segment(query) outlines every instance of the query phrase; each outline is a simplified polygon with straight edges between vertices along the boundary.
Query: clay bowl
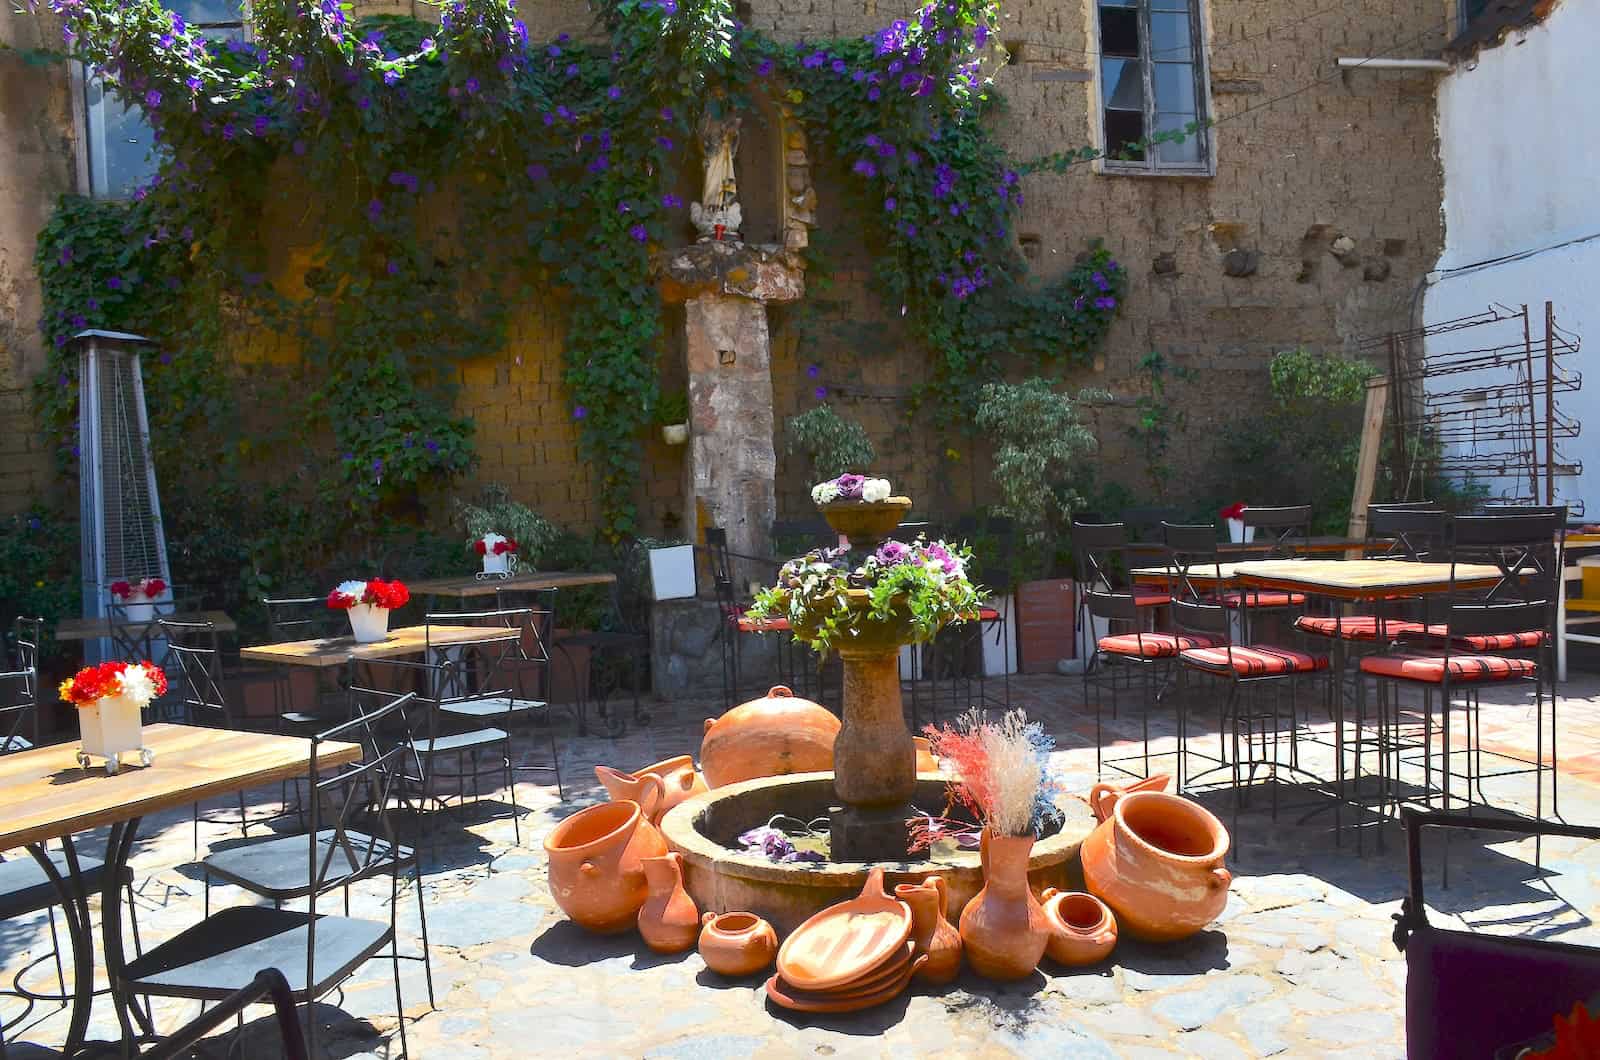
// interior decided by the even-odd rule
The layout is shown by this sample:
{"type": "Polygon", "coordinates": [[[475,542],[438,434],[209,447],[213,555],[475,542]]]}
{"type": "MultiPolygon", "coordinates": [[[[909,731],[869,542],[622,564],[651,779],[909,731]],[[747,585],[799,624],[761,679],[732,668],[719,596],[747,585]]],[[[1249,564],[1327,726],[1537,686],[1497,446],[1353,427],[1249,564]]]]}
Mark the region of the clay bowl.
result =
{"type": "Polygon", "coordinates": [[[924,955],[906,964],[898,975],[884,987],[875,993],[850,997],[841,997],[825,993],[816,993],[798,990],[782,981],[781,976],[775,975],[767,980],[765,987],[769,999],[782,1007],[797,1011],[819,1013],[842,1013],[866,1009],[892,1000],[904,991],[915,973],[928,958],[924,955]]]}
{"type": "Polygon", "coordinates": [[[884,869],[874,866],[859,897],[821,910],[802,924],[785,941],[777,954],[777,971],[786,984],[805,991],[820,992],[838,988],[871,974],[905,945],[913,926],[910,907],[884,893],[884,869]]]}
{"type": "Polygon", "coordinates": [[[1046,949],[1047,956],[1063,966],[1078,967],[1099,963],[1111,953],[1117,942],[1117,923],[1108,906],[1095,896],[1081,892],[1063,892],[1048,888],[1043,897],[1042,906],[1051,930],[1046,949]]]}

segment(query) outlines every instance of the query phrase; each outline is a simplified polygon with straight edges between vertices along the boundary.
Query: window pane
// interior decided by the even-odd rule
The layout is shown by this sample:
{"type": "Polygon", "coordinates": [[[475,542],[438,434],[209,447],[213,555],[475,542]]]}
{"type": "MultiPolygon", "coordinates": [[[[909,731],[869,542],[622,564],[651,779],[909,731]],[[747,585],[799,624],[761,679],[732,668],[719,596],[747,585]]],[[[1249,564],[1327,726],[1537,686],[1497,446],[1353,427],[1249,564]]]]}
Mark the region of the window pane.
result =
{"type": "Polygon", "coordinates": [[[1157,60],[1189,61],[1191,57],[1190,19],[1187,14],[1154,12],[1151,17],[1152,57],[1157,60]]]}
{"type": "Polygon", "coordinates": [[[1137,57],[1140,53],[1138,10],[1130,8],[1110,8],[1102,7],[1100,11],[1101,51],[1102,56],[1137,57]]]}
{"type": "Polygon", "coordinates": [[[189,22],[198,24],[241,23],[243,19],[243,4],[238,0],[169,0],[164,6],[184,16],[189,22]]]}
{"type": "Polygon", "coordinates": [[[1171,11],[1169,12],[1185,12],[1189,10],[1190,6],[1189,0],[1151,0],[1150,8],[1154,12],[1171,11]]]}
{"type": "MultiPolygon", "coordinates": [[[[1156,156],[1159,163],[1177,165],[1181,164],[1198,165],[1202,162],[1202,150],[1203,132],[1198,130],[1176,142],[1162,142],[1156,145],[1156,156]]],[[[1155,124],[1156,134],[1179,131],[1197,120],[1195,114],[1160,114],[1155,124]]]]}
{"type": "Polygon", "coordinates": [[[1110,109],[1143,111],[1143,83],[1140,63],[1134,59],[1108,59],[1102,59],[1102,86],[1104,107],[1110,109]]]}
{"type": "Polygon", "coordinates": [[[1177,112],[1191,114],[1196,113],[1195,98],[1194,67],[1188,63],[1158,63],[1154,67],[1153,80],[1157,113],[1177,112]]]}
{"type": "Polygon", "coordinates": [[[1145,138],[1143,112],[1107,110],[1105,114],[1105,127],[1106,157],[1116,160],[1125,158],[1144,160],[1143,148],[1130,148],[1129,145],[1139,143],[1145,138]]]}
{"type": "Polygon", "coordinates": [[[151,132],[139,107],[127,107],[114,92],[105,92],[98,78],[86,79],[86,99],[88,104],[89,148],[92,194],[97,197],[124,198],[154,173],[156,168],[151,152],[151,132]]]}

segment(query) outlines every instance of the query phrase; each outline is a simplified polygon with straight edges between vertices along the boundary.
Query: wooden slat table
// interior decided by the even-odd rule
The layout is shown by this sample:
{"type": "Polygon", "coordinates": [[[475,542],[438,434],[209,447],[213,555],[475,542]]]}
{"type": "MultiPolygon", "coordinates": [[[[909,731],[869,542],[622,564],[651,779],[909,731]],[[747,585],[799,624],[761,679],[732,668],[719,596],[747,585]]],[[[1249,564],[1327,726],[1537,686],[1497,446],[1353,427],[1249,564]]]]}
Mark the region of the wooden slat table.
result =
{"type": "MultiPolygon", "coordinates": [[[[134,1037],[127,1000],[116,987],[123,966],[120,886],[141,816],[308,774],[312,741],[296,737],[155,723],[144,727],[143,744],[155,754],[148,767],[126,766],[115,775],[105,774],[103,766],[78,767],[74,742],[0,756],[0,850],[25,846],[53,883],[60,899],[74,954],[75,997],[64,1054],[75,1055],[83,1043],[94,993],[94,962],[87,893],[73,839],[75,833],[109,826],[102,890],[102,948],[118,1019],[125,1041],[134,1037]],[[69,872],[61,874],[42,844],[59,838],[69,872]]],[[[328,743],[319,759],[319,770],[359,761],[364,753],[357,743],[328,743]]]]}
{"type": "Polygon", "coordinates": [[[412,583],[408,586],[413,596],[442,596],[462,599],[494,595],[498,591],[529,591],[607,585],[616,582],[616,574],[608,572],[531,571],[511,575],[505,578],[482,578],[472,575],[450,578],[433,579],[412,583]]]}
{"type": "MultiPolygon", "coordinates": [[[[64,641],[81,641],[113,637],[112,621],[106,617],[93,618],[72,618],[60,620],[55,631],[56,639],[64,641]]],[[[227,633],[235,632],[237,627],[233,619],[225,612],[217,610],[208,610],[159,616],[173,621],[194,623],[210,621],[218,632],[227,633]]],[[[118,624],[120,631],[129,636],[139,638],[155,631],[157,620],[153,619],[146,622],[123,622],[118,624]]]]}
{"type": "MultiPolygon", "coordinates": [[[[1349,601],[1378,600],[1397,595],[1427,595],[1450,591],[1452,564],[1401,560],[1272,560],[1232,564],[1231,575],[1236,582],[1247,587],[1301,592],[1349,601]]],[[[1499,567],[1489,564],[1457,564],[1454,568],[1454,583],[1457,588],[1470,590],[1493,587],[1504,576],[1499,567]]]]}
{"type": "MultiPolygon", "coordinates": [[[[1230,584],[1234,581],[1236,564],[1230,561],[1217,564],[1198,563],[1189,568],[1188,577],[1191,585],[1207,588],[1230,584]]],[[[1134,581],[1140,584],[1165,586],[1177,577],[1177,569],[1165,566],[1134,567],[1129,573],[1134,581]]]]}
{"type": "Polygon", "coordinates": [[[313,639],[245,647],[239,649],[242,660],[320,668],[341,666],[355,660],[388,658],[422,653],[429,647],[447,647],[515,640],[521,636],[521,629],[477,626],[421,625],[391,629],[385,641],[365,644],[357,643],[352,636],[313,639]]]}
{"type": "MultiPolygon", "coordinates": [[[[1373,543],[1367,539],[1344,536],[1315,536],[1308,538],[1294,538],[1284,544],[1287,549],[1295,553],[1337,553],[1355,549],[1362,549],[1373,543]]],[[[1224,556],[1234,556],[1269,552],[1276,546],[1271,540],[1260,539],[1252,542],[1220,542],[1217,547],[1218,554],[1224,556]]]]}

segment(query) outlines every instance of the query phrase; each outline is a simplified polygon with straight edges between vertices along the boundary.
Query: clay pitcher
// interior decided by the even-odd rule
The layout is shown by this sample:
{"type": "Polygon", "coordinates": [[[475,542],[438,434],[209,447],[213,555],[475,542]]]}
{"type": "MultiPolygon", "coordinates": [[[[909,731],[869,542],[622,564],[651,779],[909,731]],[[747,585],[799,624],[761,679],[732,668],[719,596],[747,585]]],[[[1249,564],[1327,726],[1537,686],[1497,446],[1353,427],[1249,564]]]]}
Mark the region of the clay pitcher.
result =
{"type": "Polygon", "coordinates": [[[1052,931],[1045,951],[1053,960],[1065,966],[1074,967],[1096,964],[1109,955],[1116,945],[1118,931],[1116,920],[1104,902],[1090,894],[1079,892],[1062,892],[1050,887],[1043,892],[1042,906],[1052,931]]]}
{"type": "Polygon", "coordinates": [[[773,963],[778,947],[775,931],[769,922],[749,912],[730,912],[719,915],[708,911],[702,917],[698,949],[707,967],[718,974],[729,977],[741,977],[764,971],[773,963]]]}
{"type": "Polygon", "coordinates": [[[1223,865],[1230,841],[1226,829],[1214,815],[1189,799],[1159,792],[1141,791],[1109,797],[1109,815],[1081,844],[1082,867],[1088,891],[1105,901],[1115,914],[1122,931],[1148,941],[1172,941],[1194,935],[1217,917],[1225,907],[1232,875],[1223,865]]]}
{"type": "Polygon", "coordinates": [[[926,773],[937,773],[941,771],[938,760],[932,753],[930,740],[925,737],[912,737],[916,755],[916,770],[917,774],[926,773]]]}
{"type": "Polygon", "coordinates": [[[1034,836],[996,836],[985,828],[981,836],[980,855],[985,884],[964,909],[960,918],[960,935],[967,960],[979,975],[996,980],[1024,979],[1035,970],[1045,950],[1051,932],[1043,910],[1029,888],[1027,872],[1034,836]]]}
{"type": "Polygon", "coordinates": [[[610,801],[632,801],[639,804],[648,822],[653,826],[658,822],[661,815],[664,789],[661,777],[645,773],[631,774],[605,766],[595,766],[594,770],[596,777],[606,790],[610,801]]]}
{"type": "Polygon", "coordinates": [[[757,778],[833,769],[834,744],[842,726],[838,718],[819,704],[795,696],[786,686],[773,686],[767,696],[741,704],[716,719],[706,719],[700,759],[706,783],[713,788],[757,778]]]}
{"type": "Polygon", "coordinates": [[[930,875],[920,885],[902,884],[895,886],[895,897],[910,906],[913,917],[912,940],[914,944],[914,958],[926,955],[927,959],[913,976],[917,981],[931,985],[944,985],[954,980],[961,970],[962,938],[947,918],[948,897],[945,882],[940,875],[930,875]]]}
{"type": "Polygon", "coordinates": [[[641,860],[668,852],[663,838],[645,819],[641,805],[628,799],[589,807],[560,822],[545,838],[544,845],[548,860],[548,876],[553,898],[566,915],[581,927],[599,933],[617,933],[632,929],[649,892],[641,860]]]}
{"type": "Polygon", "coordinates": [[[648,886],[648,896],[637,917],[638,928],[647,945],[654,951],[662,953],[678,953],[693,948],[698,940],[701,925],[698,910],[693,900],[684,889],[682,878],[682,854],[670,852],[660,856],[645,858],[642,863],[648,886]]]}
{"type": "Polygon", "coordinates": [[[660,805],[652,823],[657,823],[672,809],[686,800],[709,790],[703,776],[697,771],[690,755],[686,754],[672,757],[637,770],[638,775],[656,775],[661,781],[663,790],[660,805]]]}
{"type": "Polygon", "coordinates": [[[1104,821],[1109,817],[1117,797],[1139,791],[1165,791],[1170,783],[1170,774],[1155,774],[1147,778],[1120,785],[1097,783],[1092,787],[1086,800],[1098,821],[1104,821]]]}

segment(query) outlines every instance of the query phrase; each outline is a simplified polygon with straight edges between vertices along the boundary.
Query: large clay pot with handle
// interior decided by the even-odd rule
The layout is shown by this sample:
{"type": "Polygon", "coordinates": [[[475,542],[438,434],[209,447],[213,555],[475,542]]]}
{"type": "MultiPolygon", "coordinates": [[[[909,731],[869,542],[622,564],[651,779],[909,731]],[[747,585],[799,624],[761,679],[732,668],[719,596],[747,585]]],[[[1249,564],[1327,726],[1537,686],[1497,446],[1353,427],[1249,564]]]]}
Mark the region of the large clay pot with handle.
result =
{"type": "Polygon", "coordinates": [[[597,779],[607,791],[608,799],[613,802],[632,801],[639,804],[647,821],[652,825],[658,822],[663,811],[662,807],[664,787],[660,777],[652,774],[630,774],[605,766],[595,766],[594,771],[597,779]]]}
{"type": "Polygon", "coordinates": [[[1121,930],[1146,941],[1173,941],[1191,936],[1210,924],[1225,908],[1232,876],[1223,864],[1230,842],[1226,829],[1214,815],[1189,799],[1154,791],[1099,793],[1097,788],[1090,801],[1102,821],[1081,845],[1080,853],[1087,890],[1107,903],[1115,914],[1121,930]]]}
{"type": "Polygon", "coordinates": [[[717,914],[707,911],[701,918],[702,929],[699,937],[698,950],[708,968],[721,975],[731,977],[747,976],[767,969],[774,961],[778,947],[776,933],[769,922],[749,912],[732,912],[717,914]]]}
{"type": "Polygon", "coordinates": [[[960,934],[947,918],[948,895],[944,879],[938,875],[931,875],[920,884],[900,884],[895,887],[895,897],[910,906],[913,918],[912,938],[915,958],[926,955],[927,959],[914,976],[917,981],[931,985],[944,985],[954,980],[960,971],[962,956],[962,942],[960,934]]]}
{"type": "Polygon", "coordinates": [[[986,827],[981,836],[980,857],[985,884],[963,910],[958,928],[967,960],[980,976],[997,980],[1018,980],[1032,975],[1044,953],[1051,932],[1041,906],[1029,888],[1028,869],[1034,837],[993,835],[986,827]]]}
{"type": "Polygon", "coordinates": [[[1108,818],[1117,798],[1138,791],[1165,791],[1170,783],[1170,774],[1155,774],[1149,777],[1118,785],[1103,782],[1093,785],[1086,800],[1099,822],[1108,818]]]}
{"type": "Polygon", "coordinates": [[[700,755],[701,768],[708,786],[715,788],[750,779],[832,769],[834,743],[842,727],[838,718],[819,704],[795,696],[786,686],[773,686],[767,696],[739,705],[716,719],[707,719],[700,755]]]}
{"type": "Polygon", "coordinates": [[[661,856],[645,858],[642,863],[648,885],[648,898],[637,914],[638,929],[646,944],[654,951],[664,953],[679,953],[695,947],[701,928],[699,912],[693,900],[684,889],[681,870],[682,854],[669,852],[661,856]]]}
{"type": "Polygon", "coordinates": [[[553,898],[566,915],[582,927],[598,933],[618,933],[634,928],[639,910],[649,894],[642,859],[667,854],[667,847],[659,832],[649,824],[640,805],[628,799],[589,807],[560,822],[546,837],[543,844],[548,858],[548,878],[553,898]]]}

